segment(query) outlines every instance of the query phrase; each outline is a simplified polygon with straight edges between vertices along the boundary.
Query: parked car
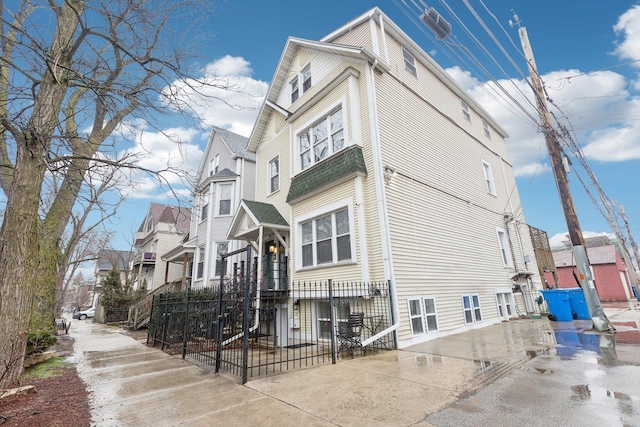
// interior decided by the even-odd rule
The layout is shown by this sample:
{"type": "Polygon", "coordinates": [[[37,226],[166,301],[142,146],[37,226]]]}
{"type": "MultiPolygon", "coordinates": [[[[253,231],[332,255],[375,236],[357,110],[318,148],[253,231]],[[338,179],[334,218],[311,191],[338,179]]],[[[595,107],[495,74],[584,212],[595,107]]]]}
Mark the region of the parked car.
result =
{"type": "Polygon", "coordinates": [[[84,320],[85,319],[94,317],[95,313],[95,308],[92,307],[92,308],[74,313],[73,318],[74,319],[84,320]]]}

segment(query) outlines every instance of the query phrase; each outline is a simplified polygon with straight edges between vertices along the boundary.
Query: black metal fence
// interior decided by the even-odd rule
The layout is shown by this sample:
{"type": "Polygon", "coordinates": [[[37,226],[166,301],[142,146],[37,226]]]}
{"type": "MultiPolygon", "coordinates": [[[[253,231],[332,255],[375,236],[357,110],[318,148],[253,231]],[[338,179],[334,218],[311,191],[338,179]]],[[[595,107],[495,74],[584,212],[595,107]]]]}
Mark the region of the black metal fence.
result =
{"type": "MultiPolygon", "coordinates": [[[[243,262],[235,265],[232,276],[215,287],[186,292],[161,294],[154,296],[148,341],[154,345],[181,347],[183,356],[214,366],[216,371],[222,370],[242,377],[243,384],[248,378],[303,367],[336,362],[337,358],[395,348],[394,334],[386,331],[393,323],[388,283],[361,283],[324,281],[295,283],[288,288],[276,290],[256,278],[257,258],[250,264],[243,262]]],[[[247,259],[251,259],[250,247],[234,253],[246,251],[247,259]]]]}

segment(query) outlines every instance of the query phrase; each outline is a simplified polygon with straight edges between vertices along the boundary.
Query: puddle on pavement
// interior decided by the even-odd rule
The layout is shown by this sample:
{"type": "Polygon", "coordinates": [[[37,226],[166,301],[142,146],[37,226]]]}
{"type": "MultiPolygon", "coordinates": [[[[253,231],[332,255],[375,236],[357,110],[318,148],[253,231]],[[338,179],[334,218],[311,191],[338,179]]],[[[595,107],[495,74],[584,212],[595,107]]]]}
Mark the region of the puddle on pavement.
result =
{"type": "Polygon", "coordinates": [[[416,366],[420,366],[422,367],[427,366],[440,365],[444,363],[444,358],[441,356],[432,355],[428,354],[423,354],[425,355],[420,355],[415,357],[416,366]]]}

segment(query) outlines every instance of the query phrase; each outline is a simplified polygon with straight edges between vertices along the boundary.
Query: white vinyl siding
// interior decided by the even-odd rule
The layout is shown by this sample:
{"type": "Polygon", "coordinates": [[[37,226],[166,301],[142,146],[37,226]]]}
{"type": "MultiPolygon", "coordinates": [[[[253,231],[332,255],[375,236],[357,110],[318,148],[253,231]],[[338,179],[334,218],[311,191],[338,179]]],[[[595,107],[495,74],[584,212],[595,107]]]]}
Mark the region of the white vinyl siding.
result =
{"type": "Polygon", "coordinates": [[[493,177],[491,165],[483,160],[482,163],[483,172],[487,191],[490,194],[495,196],[496,194],[495,182],[493,177]]]}

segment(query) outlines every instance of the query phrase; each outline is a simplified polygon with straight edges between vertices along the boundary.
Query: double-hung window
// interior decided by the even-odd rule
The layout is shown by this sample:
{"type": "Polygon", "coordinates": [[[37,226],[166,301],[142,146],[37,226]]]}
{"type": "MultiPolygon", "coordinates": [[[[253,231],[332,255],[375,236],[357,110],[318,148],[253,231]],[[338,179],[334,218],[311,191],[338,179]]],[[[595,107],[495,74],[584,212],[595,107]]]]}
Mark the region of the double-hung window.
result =
{"type": "Polygon", "coordinates": [[[408,300],[409,308],[409,313],[411,329],[413,335],[418,335],[425,332],[425,326],[427,332],[433,332],[438,331],[438,322],[435,302],[435,298],[429,297],[424,297],[422,298],[411,298],[408,300]]]}
{"type": "Polygon", "coordinates": [[[198,261],[197,265],[196,278],[198,279],[202,279],[203,277],[204,269],[205,253],[205,249],[204,247],[200,247],[198,251],[198,261]]]}
{"type": "Polygon", "coordinates": [[[279,156],[269,161],[269,194],[279,190],[279,181],[280,183],[279,176],[279,156]]]}
{"type": "Polygon", "coordinates": [[[491,165],[485,161],[482,161],[482,165],[484,177],[485,178],[486,188],[488,193],[495,196],[496,192],[494,178],[493,178],[491,165]]]}
{"type": "Polygon", "coordinates": [[[201,209],[201,221],[203,221],[207,219],[208,217],[208,207],[209,207],[208,203],[205,202],[201,209]]]}
{"type": "Polygon", "coordinates": [[[218,216],[229,215],[231,214],[232,194],[233,184],[220,184],[218,188],[218,216]]]}
{"type": "Polygon", "coordinates": [[[304,170],[340,150],[345,147],[343,120],[343,112],[341,106],[319,122],[299,134],[299,153],[300,169],[304,170]]]}
{"type": "Polygon", "coordinates": [[[489,125],[487,121],[483,119],[483,127],[484,135],[489,139],[491,139],[491,134],[489,125]]]}
{"type": "Polygon", "coordinates": [[[461,100],[461,107],[462,113],[464,117],[467,121],[471,122],[471,117],[470,110],[469,106],[465,101],[461,100]]]}
{"type": "Polygon", "coordinates": [[[300,86],[302,86],[302,93],[303,93],[309,90],[312,84],[311,66],[309,65],[303,69],[303,70],[300,74],[295,76],[293,80],[290,81],[291,99],[291,103],[295,102],[301,95],[300,90],[300,86]]]}
{"type": "Polygon", "coordinates": [[[352,260],[351,241],[351,228],[348,208],[344,208],[334,212],[326,214],[300,224],[302,251],[301,259],[302,267],[309,267],[321,265],[332,264],[352,260]]]}
{"type": "Polygon", "coordinates": [[[403,47],[402,50],[403,54],[404,68],[415,77],[417,77],[417,69],[414,56],[410,53],[403,47]]]}
{"type": "Polygon", "coordinates": [[[482,317],[481,312],[479,298],[477,294],[470,295],[463,295],[462,297],[464,314],[465,318],[465,323],[470,324],[482,321],[482,317]]]}
{"type": "Polygon", "coordinates": [[[504,267],[512,267],[512,258],[509,256],[510,252],[510,247],[508,242],[508,238],[506,230],[501,228],[496,228],[497,237],[498,241],[501,258],[504,267]]]}
{"type": "Polygon", "coordinates": [[[421,299],[417,298],[408,300],[409,306],[409,313],[411,329],[413,335],[417,335],[421,334],[425,332],[424,327],[422,312],[422,308],[421,299]]]}

